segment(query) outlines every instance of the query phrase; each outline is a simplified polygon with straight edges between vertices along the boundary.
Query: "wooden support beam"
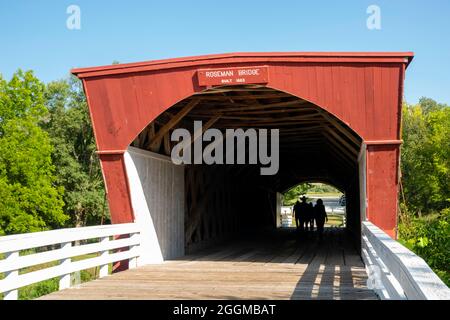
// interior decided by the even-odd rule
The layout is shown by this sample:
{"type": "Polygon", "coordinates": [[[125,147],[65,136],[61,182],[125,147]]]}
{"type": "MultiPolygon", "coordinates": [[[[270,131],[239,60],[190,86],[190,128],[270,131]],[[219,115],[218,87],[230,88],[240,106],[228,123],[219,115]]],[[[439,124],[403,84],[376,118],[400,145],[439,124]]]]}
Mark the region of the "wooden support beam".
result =
{"type": "Polygon", "coordinates": [[[154,152],[157,152],[161,143],[161,141],[166,133],[174,126],[185,116],[201,101],[198,99],[193,99],[188,103],[171,119],[156,133],[152,141],[147,145],[147,149],[149,149],[154,152]]]}
{"type": "MultiPolygon", "coordinates": [[[[193,145],[197,139],[198,139],[202,136],[203,132],[210,128],[215,123],[220,119],[221,115],[216,115],[210,119],[204,124],[203,124],[202,128],[198,129],[199,130],[194,131],[190,144],[193,145]]],[[[200,160],[201,159],[194,159],[194,163],[198,163],[197,162],[196,160],[200,160]]],[[[188,144],[190,143],[188,142],[187,142],[188,144]]]]}
{"type": "Polygon", "coordinates": [[[164,154],[170,156],[171,150],[171,146],[170,135],[168,131],[164,136],[163,141],[164,139],[164,145],[163,143],[164,149],[164,154]]]}
{"type": "Polygon", "coordinates": [[[331,135],[343,145],[352,153],[356,156],[360,155],[359,154],[359,148],[358,150],[353,146],[349,143],[337,133],[333,130],[331,129],[327,126],[323,127],[325,128],[326,132],[330,133],[331,135]]]}
{"type": "Polygon", "coordinates": [[[358,150],[361,143],[354,135],[349,132],[349,130],[342,126],[337,120],[330,116],[324,111],[322,110],[318,110],[318,111],[324,118],[326,120],[331,124],[339,131],[343,134],[355,144],[358,148],[358,150]]]}
{"type": "Polygon", "coordinates": [[[323,133],[326,138],[327,143],[332,146],[337,150],[340,152],[338,153],[345,156],[344,158],[348,159],[350,163],[351,162],[354,162],[356,158],[345,148],[340,144],[335,141],[332,136],[327,133],[323,133]]]}
{"type": "MultiPolygon", "coordinates": [[[[230,115],[222,114],[221,118],[223,119],[230,120],[252,121],[252,123],[267,122],[276,122],[293,121],[297,120],[302,121],[309,119],[315,119],[319,117],[319,115],[317,114],[297,115],[295,116],[283,115],[283,117],[276,118],[272,117],[265,117],[267,118],[259,117],[250,117],[235,115],[230,115]]],[[[197,114],[194,116],[199,117],[211,117],[211,114],[197,114]]]]}
{"type": "MultiPolygon", "coordinates": [[[[211,104],[211,111],[220,113],[225,112],[235,112],[253,110],[258,110],[274,108],[282,108],[287,107],[292,109],[297,108],[301,105],[307,104],[307,102],[303,100],[299,99],[292,100],[283,102],[278,102],[266,104],[260,104],[253,100],[251,104],[240,104],[234,103],[240,107],[236,107],[234,106],[230,107],[217,108],[217,103],[211,104]]],[[[307,111],[317,110],[314,108],[306,107],[302,107],[298,110],[309,110],[307,111]]],[[[202,110],[207,110],[208,104],[202,103],[202,110]]],[[[220,105],[225,106],[222,102],[220,105]]]]}
{"type": "Polygon", "coordinates": [[[334,141],[329,138],[324,140],[326,141],[325,142],[328,146],[330,148],[334,151],[333,152],[349,165],[353,167],[356,161],[356,158],[352,156],[349,152],[340,145],[335,143],[335,141],[334,141]]]}
{"type": "Polygon", "coordinates": [[[321,123],[322,120],[316,119],[305,119],[303,120],[290,121],[282,122],[273,122],[269,121],[263,122],[244,122],[232,121],[222,122],[222,121],[218,123],[217,127],[224,128],[236,128],[245,127],[260,128],[264,127],[271,128],[275,127],[275,129],[279,127],[291,126],[303,124],[316,124],[321,123]]]}

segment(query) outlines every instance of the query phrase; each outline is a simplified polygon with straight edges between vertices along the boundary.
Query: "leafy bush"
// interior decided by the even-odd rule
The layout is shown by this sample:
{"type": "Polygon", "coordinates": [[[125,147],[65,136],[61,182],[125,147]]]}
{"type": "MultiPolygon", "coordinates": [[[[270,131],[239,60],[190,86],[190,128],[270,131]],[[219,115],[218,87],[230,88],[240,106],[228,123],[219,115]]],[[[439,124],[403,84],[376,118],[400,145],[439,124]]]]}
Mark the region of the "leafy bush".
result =
{"type": "MultiPolygon", "coordinates": [[[[450,287],[450,208],[446,208],[437,214],[430,214],[423,217],[403,218],[399,226],[399,241],[413,252],[422,257],[443,281],[450,287]]],[[[406,215],[410,217],[411,215],[406,215]]]]}

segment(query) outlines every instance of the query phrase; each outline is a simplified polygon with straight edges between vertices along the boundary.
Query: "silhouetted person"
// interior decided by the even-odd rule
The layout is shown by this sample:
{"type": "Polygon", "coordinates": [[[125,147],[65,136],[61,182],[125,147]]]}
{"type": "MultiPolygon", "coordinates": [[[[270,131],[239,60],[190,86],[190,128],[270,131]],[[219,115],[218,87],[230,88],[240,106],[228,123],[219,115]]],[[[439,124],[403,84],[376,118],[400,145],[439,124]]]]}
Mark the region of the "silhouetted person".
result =
{"type": "Polygon", "coordinates": [[[306,230],[308,230],[308,226],[310,231],[313,231],[314,227],[314,216],[315,216],[314,212],[314,208],[312,203],[311,201],[308,205],[308,212],[306,224],[306,230]]]}
{"type": "Polygon", "coordinates": [[[300,229],[300,231],[304,231],[306,222],[308,218],[308,213],[309,207],[306,201],[306,197],[304,195],[301,199],[302,201],[299,205],[297,210],[296,213],[296,220],[298,216],[298,222],[300,229]]]}
{"type": "Polygon", "coordinates": [[[297,231],[299,228],[300,221],[299,223],[300,217],[301,205],[298,199],[293,208],[293,210],[295,219],[296,227],[297,231]]]}
{"type": "Polygon", "coordinates": [[[322,240],[324,228],[325,221],[328,221],[328,219],[325,208],[322,199],[318,199],[314,208],[315,222],[316,220],[317,231],[319,235],[319,239],[322,240]]]}

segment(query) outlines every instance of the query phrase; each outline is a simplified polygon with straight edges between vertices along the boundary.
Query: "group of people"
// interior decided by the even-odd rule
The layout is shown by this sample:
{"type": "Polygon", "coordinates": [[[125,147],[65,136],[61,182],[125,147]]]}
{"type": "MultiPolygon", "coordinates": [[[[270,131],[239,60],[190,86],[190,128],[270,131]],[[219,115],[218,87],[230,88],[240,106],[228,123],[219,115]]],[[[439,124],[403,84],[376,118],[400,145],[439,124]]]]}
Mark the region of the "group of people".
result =
{"type": "Polygon", "coordinates": [[[322,238],[324,227],[325,221],[328,221],[328,219],[324,205],[322,199],[318,199],[315,206],[311,203],[307,203],[305,195],[300,199],[303,201],[297,201],[293,208],[297,230],[304,231],[314,231],[314,221],[320,238],[322,238]]]}

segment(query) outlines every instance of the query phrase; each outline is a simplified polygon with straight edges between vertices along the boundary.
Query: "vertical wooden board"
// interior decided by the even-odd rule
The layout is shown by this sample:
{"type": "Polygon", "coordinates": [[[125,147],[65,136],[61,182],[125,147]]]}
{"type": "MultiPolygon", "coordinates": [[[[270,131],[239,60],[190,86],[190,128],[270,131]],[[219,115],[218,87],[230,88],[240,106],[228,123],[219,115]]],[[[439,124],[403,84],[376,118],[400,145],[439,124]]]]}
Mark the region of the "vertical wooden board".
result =
{"type": "MultiPolygon", "coordinates": [[[[325,92],[323,96],[319,98],[321,100],[321,104],[319,106],[323,107],[321,108],[327,108],[324,106],[329,106],[333,104],[334,100],[334,91],[333,86],[334,88],[333,77],[333,69],[332,67],[328,65],[324,65],[323,67],[324,77],[324,81],[322,84],[325,88],[325,92]]],[[[325,110],[329,111],[328,109],[325,110]]],[[[332,114],[336,115],[335,113],[332,114]]]]}
{"type": "Polygon", "coordinates": [[[351,114],[350,126],[359,132],[363,130],[360,128],[366,128],[367,126],[366,118],[365,91],[364,92],[365,86],[365,68],[361,67],[354,66],[354,71],[356,75],[356,82],[352,93],[355,97],[355,102],[353,106],[353,111],[351,114]]]}
{"type": "Polygon", "coordinates": [[[320,97],[325,97],[328,90],[328,88],[325,84],[326,78],[327,77],[325,67],[320,65],[314,66],[315,70],[316,77],[317,83],[316,82],[317,89],[317,96],[320,97]]]}
{"type": "Polygon", "coordinates": [[[364,85],[364,80],[361,76],[361,72],[362,68],[355,65],[349,65],[346,69],[346,71],[343,76],[344,87],[343,90],[343,98],[344,104],[343,108],[342,113],[343,118],[347,119],[347,124],[351,127],[359,126],[357,128],[358,132],[361,132],[361,128],[364,128],[365,121],[363,116],[364,112],[363,108],[364,106],[364,101],[361,100],[360,92],[363,91],[364,85]]]}
{"type": "Polygon", "coordinates": [[[375,100],[374,96],[375,92],[374,81],[374,68],[371,66],[364,69],[365,71],[364,77],[365,77],[365,89],[364,93],[365,97],[365,125],[366,123],[365,129],[365,133],[364,137],[366,140],[374,136],[374,132],[375,124],[373,121],[373,116],[375,112],[375,100]]]}
{"type": "Polygon", "coordinates": [[[101,166],[104,173],[105,182],[107,190],[108,202],[112,223],[122,223],[133,222],[133,216],[127,183],[127,179],[123,161],[123,155],[100,155],[101,166]]]}
{"type": "Polygon", "coordinates": [[[339,66],[332,66],[331,69],[332,83],[331,100],[330,105],[332,109],[334,114],[340,119],[342,119],[344,123],[347,122],[343,115],[344,105],[345,101],[343,99],[343,93],[345,89],[344,81],[344,75],[347,67],[339,66]]]}
{"type": "Polygon", "coordinates": [[[390,111],[389,124],[387,129],[389,137],[395,136],[398,140],[399,136],[398,118],[402,116],[398,114],[399,92],[391,89],[398,86],[399,83],[400,69],[399,65],[394,67],[386,68],[387,78],[389,84],[386,89],[386,98],[387,102],[385,103],[389,105],[390,111]]]}
{"type": "Polygon", "coordinates": [[[368,146],[367,161],[367,182],[368,202],[367,213],[368,219],[392,237],[395,237],[397,209],[398,175],[397,176],[398,160],[398,145],[390,146],[368,146]]]}

